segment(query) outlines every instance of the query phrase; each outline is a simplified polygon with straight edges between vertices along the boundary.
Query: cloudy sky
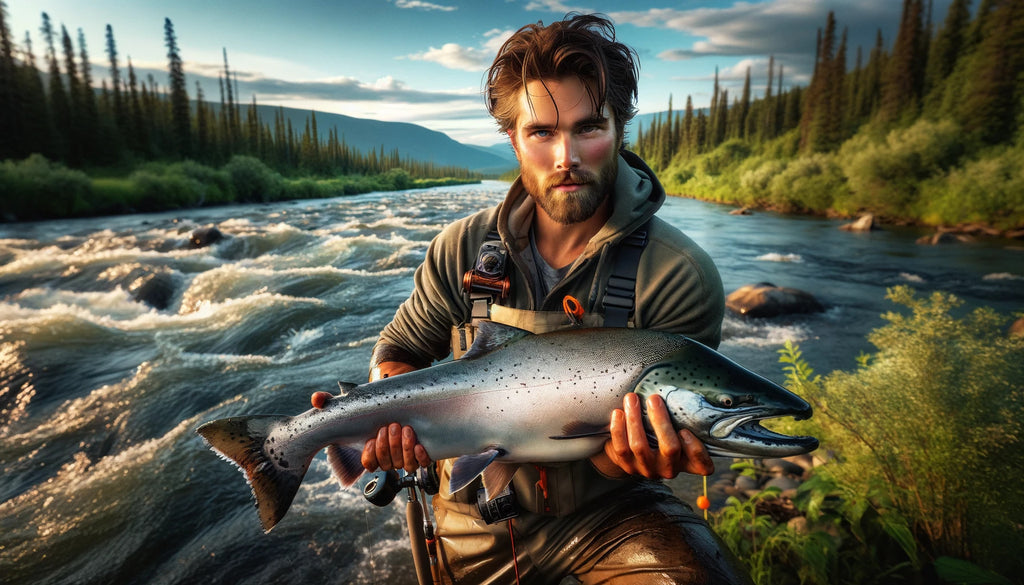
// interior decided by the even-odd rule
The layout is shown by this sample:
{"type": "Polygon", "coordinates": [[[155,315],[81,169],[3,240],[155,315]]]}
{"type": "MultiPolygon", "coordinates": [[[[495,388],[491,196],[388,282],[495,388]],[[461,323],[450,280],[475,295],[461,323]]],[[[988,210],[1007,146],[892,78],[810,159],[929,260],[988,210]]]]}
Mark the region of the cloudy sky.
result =
{"type": "MultiPolygon", "coordinates": [[[[105,27],[112,26],[122,67],[129,56],[139,75],[151,73],[161,86],[167,86],[167,62],[163,36],[164,17],[172,19],[192,96],[199,81],[208,100],[220,100],[217,78],[226,48],[231,68],[237,74],[242,101],[249,102],[254,94],[258,102],[386,120],[412,122],[443,132],[462,142],[487,145],[501,141],[482,103],[481,86],[485,71],[500,44],[516,29],[530,22],[558,20],[569,11],[604,13],[616,23],[619,39],[637,50],[641,60],[640,113],[665,111],[671,94],[678,109],[690,95],[696,108],[709,105],[715,67],[732,96],[738,95],[748,66],[756,94],[766,85],[769,55],[784,67],[784,85],[806,85],[813,62],[817,29],[823,26],[828,12],[833,10],[840,25],[849,29],[851,66],[858,46],[868,52],[880,28],[888,47],[893,42],[901,8],[900,0],[675,0],[642,0],[611,2],[600,0],[209,0],[6,0],[11,35],[21,45],[29,32],[37,57],[44,53],[40,30],[41,14],[47,12],[58,31],[63,24],[75,40],[82,29],[97,83],[106,74],[105,27]]],[[[934,1],[935,21],[942,23],[949,0],[934,1]]]]}

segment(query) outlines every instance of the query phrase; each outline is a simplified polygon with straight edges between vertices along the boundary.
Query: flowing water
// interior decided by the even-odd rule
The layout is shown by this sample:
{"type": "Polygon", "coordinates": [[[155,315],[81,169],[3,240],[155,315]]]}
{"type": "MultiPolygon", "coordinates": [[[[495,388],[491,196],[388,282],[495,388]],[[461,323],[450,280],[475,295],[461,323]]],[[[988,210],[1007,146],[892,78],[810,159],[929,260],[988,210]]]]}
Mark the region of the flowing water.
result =
{"type": "MultiPolygon", "coordinates": [[[[330,200],[0,226],[0,574],[4,583],[414,583],[400,508],[377,509],[365,502],[358,489],[339,490],[322,455],[315,460],[286,519],[271,533],[263,535],[241,474],[209,451],[193,430],[204,421],[231,415],[306,411],[312,391],[335,389],[337,380],[363,381],[374,338],[412,288],[412,276],[432,236],[451,220],[498,202],[508,184],[488,182],[481,185],[368,195],[330,200]],[[193,250],[187,242],[193,229],[214,225],[229,237],[211,246],[193,250]]],[[[730,216],[724,207],[673,197],[659,213],[704,246],[719,265],[727,291],[763,280],[810,291],[829,307],[823,314],[770,320],[725,319],[722,351],[757,372],[781,380],[776,351],[787,338],[798,342],[818,372],[853,368],[856,354],[872,349],[864,337],[893,306],[883,299],[885,288],[896,284],[954,292],[970,305],[989,304],[1004,313],[1024,308],[1024,251],[1005,241],[937,247],[916,246],[910,229],[854,234],[838,231],[836,221],[772,215],[730,216]]]]}

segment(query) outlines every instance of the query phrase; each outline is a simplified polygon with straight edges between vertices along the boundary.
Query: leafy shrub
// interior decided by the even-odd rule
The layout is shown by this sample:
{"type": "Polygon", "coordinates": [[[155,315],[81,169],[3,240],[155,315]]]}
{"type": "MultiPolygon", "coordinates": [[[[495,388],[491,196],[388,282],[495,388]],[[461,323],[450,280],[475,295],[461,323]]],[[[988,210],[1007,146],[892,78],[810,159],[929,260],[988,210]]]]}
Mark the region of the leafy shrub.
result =
{"type": "Polygon", "coordinates": [[[965,222],[990,221],[997,227],[1008,229],[1024,226],[1024,148],[1000,148],[998,154],[967,162],[963,167],[952,170],[949,174],[939,179],[931,181],[922,186],[922,191],[926,196],[922,197],[920,216],[925,222],[935,225],[952,225],[965,222]]]}
{"type": "Polygon", "coordinates": [[[784,160],[770,159],[762,162],[755,167],[740,174],[740,185],[749,201],[761,204],[767,203],[770,198],[769,187],[774,178],[786,170],[787,164],[784,160]]]}
{"type": "Polygon", "coordinates": [[[770,202],[776,208],[785,212],[823,212],[829,209],[836,198],[845,199],[847,187],[843,174],[832,155],[817,153],[795,159],[778,174],[771,179],[768,188],[770,202]]]}
{"type": "Polygon", "coordinates": [[[959,126],[949,120],[937,121],[921,120],[909,127],[894,130],[888,134],[884,142],[878,142],[866,131],[848,140],[839,150],[838,158],[854,195],[853,205],[885,215],[909,217],[917,200],[919,183],[931,177],[939,176],[955,164],[963,153],[963,143],[959,126]]]}
{"type": "Polygon", "coordinates": [[[248,202],[264,202],[275,201],[280,198],[284,184],[284,179],[258,159],[247,156],[236,155],[224,166],[224,170],[230,178],[232,187],[237,200],[248,202]]]}
{"type": "Polygon", "coordinates": [[[732,139],[723,143],[710,152],[699,157],[698,172],[712,176],[720,175],[750,155],[750,147],[747,142],[737,139],[732,139]]]}
{"type": "Polygon", "coordinates": [[[21,161],[6,160],[0,163],[0,202],[2,211],[10,219],[60,218],[77,216],[88,210],[93,187],[87,175],[81,171],[69,169],[60,163],[51,162],[40,154],[34,154],[21,161]]]}
{"type": "Polygon", "coordinates": [[[782,351],[789,387],[813,403],[816,413],[811,423],[788,423],[790,430],[802,426],[822,438],[822,448],[836,452],[837,461],[828,465],[832,481],[850,493],[868,495],[865,505],[881,515],[892,513],[906,519],[922,557],[930,559],[946,556],[969,558],[1007,574],[1024,573],[1024,559],[1010,551],[1024,550],[1024,537],[1018,527],[1024,524],[1024,508],[1006,489],[1017,490],[1024,480],[1024,354],[1024,338],[1004,335],[1005,319],[988,308],[979,308],[960,318],[954,315],[962,302],[951,294],[937,292],[921,300],[908,287],[896,287],[889,290],[887,298],[910,309],[909,314],[891,312],[883,316],[890,323],[874,331],[868,338],[880,351],[860,359],[861,366],[854,372],[834,372],[824,379],[815,377],[791,345],[782,351]]]}

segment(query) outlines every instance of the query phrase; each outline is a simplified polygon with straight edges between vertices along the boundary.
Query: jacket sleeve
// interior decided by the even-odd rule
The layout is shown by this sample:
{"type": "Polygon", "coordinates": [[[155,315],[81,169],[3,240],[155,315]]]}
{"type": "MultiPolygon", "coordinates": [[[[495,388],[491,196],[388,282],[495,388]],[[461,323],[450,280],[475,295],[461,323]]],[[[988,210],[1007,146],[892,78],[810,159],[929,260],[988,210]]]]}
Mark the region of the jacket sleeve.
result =
{"type": "Polygon", "coordinates": [[[433,361],[442,359],[450,353],[451,326],[461,324],[469,314],[469,305],[462,291],[462,279],[467,266],[474,260],[478,250],[472,249],[472,242],[477,240],[473,235],[478,231],[477,222],[471,217],[450,224],[430,243],[424,260],[414,274],[414,288],[409,298],[401,304],[391,322],[382,330],[371,360],[371,368],[384,361],[402,361],[418,367],[428,367],[433,361]]]}
{"type": "Polygon", "coordinates": [[[725,306],[723,285],[718,271],[710,256],[693,241],[673,227],[656,219],[652,224],[649,244],[641,258],[638,273],[636,323],[638,327],[668,331],[685,335],[717,350],[721,340],[721,329],[725,306]]]}

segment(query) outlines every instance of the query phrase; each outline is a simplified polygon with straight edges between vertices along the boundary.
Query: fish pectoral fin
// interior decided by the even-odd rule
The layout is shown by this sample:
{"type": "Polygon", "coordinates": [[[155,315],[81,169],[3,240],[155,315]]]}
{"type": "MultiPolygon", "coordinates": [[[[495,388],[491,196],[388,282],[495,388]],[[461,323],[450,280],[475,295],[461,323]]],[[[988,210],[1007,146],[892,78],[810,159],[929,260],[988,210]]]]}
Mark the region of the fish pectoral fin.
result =
{"type": "Polygon", "coordinates": [[[609,425],[605,424],[601,425],[579,421],[575,421],[567,424],[562,428],[564,434],[549,436],[549,438],[555,440],[566,440],[610,435],[609,425]]]}
{"type": "Polygon", "coordinates": [[[481,473],[487,501],[491,501],[494,497],[502,493],[511,481],[519,466],[516,464],[509,464],[498,462],[494,462],[481,473]]]}
{"type": "Polygon", "coordinates": [[[449,491],[453,494],[463,489],[471,483],[486,470],[489,465],[498,457],[504,453],[501,449],[489,449],[477,455],[467,455],[457,458],[453,464],[449,484],[449,491]]]}
{"type": "Polygon", "coordinates": [[[329,444],[326,449],[328,461],[335,476],[345,488],[351,485],[366,471],[361,462],[361,451],[344,445],[334,444],[329,444]]]}

